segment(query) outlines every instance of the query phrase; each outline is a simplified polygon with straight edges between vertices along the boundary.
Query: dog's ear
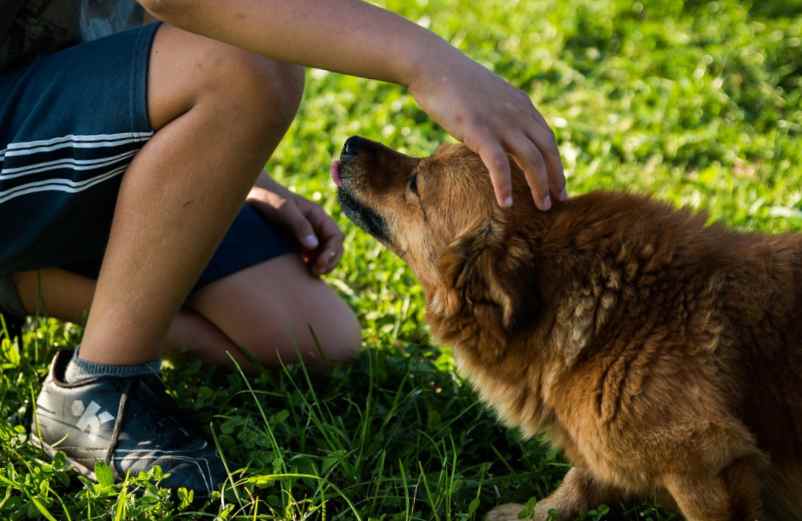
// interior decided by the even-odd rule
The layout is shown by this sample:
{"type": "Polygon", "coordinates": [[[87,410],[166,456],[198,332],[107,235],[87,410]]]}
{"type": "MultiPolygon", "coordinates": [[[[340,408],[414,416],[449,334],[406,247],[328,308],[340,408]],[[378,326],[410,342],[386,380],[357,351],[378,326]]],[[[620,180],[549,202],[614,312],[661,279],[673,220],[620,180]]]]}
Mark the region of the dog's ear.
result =
{"type": "Polygon", "coordinates": [[[537,294],[533,283],[534,275],[531,248],[523,238],[505,233],[503,225],[495,220],[471,228],[452,242],[439,260],[439,269],[442,285],[430,300],[431,310],[444,317],[470,314],[481,324],[482,328],[500,339],[505,339],[520,325],[527,322],[537,307],[537,294]]]}

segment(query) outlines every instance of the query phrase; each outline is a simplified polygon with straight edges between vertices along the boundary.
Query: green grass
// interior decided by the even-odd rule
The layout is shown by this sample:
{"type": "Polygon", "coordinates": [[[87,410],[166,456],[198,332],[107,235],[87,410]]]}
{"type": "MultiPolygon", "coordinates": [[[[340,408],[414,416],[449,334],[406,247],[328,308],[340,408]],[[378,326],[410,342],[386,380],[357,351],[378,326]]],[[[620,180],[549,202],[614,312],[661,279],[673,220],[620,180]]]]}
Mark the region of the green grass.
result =
{"type": "MultiPolygon", "coordinates": [[[[567,467],[559,455],[538,440],[522,442],[517,433],[500,428],[466,383],[455,375],[449,349],[433,345],[423,318],[422,291],[403,264],[340,216],[326,168],[346,137],[358,133],[411,153],[428,154],[445,136],[399,87],[312,71],[300,116],[269,166],[273,174],[299,192],[324,205],[347,231],[347,256],[329,280],[357,311],[365,330],[365,354],[354,364],[323,378],[310,378],[302,368],[266,372],[246,381],[238,373],[210,372],[196,363],[166,369],[165,378],[181,402],[192,405],[211,428],[232,470],[236,486],[206,505],[191,504],[186,496],[172,499],[153,484],[158,475],[132,478],[123,485],[92,484],[65,469],[64,461],[49,462],[24,443],[22,420],[55,348],[77,345],[80,327],[42,319],[32,321],[21,340],[3,340],[0,350],[0,417],[10,419],[0,423],[0,519],[228,519],[442,521],[479,519],[494,503],[542,497],[554,489],[567,467]]],[[[798,0],[732,1],[514,0],[387,0],[386,6],[429,27],[528,92],[555,128],[574,195],[599,188],[650,192],[673,203],[707,210],[712,218],[740,228],[774,231],[802,229],[802,3],[798,0]]],[[[589,514],[588,519],[672,519],[648,505],[612,506],[614,512],[589,514]]]]}

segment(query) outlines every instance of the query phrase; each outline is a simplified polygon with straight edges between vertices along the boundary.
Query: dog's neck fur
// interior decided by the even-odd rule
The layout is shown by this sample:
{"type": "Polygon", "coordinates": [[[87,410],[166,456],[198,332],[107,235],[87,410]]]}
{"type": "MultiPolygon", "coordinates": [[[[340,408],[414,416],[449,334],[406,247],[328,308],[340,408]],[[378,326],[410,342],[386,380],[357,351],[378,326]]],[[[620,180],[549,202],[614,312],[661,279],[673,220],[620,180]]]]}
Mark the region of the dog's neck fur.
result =
{"type": "MultiPolygon", "coordinates": [[[[511,280],[498,282],[517,286],[514,290],[527,297],[523,302],[514,302],[522,316],[510,318],[511,323],[504,324],[502,306],[498,302],[491,304],[496,286],[488,281],[488,298],[472,298],[459,291],[447,291],[446,297],[430,287],[425,288],[428,297],[427,316],[435,337],[455,347],[455,357],[460,372],[470,381],[486,403],[493,404],[502,421],[509,426],[521,428],[525,435],[532,436],[546,427],[553,414],[546,394],[553,386],[549,379],[560,372],[554,370],[563,363],[556,355],[551,336],[554,330],[556,317],[553,305],[567,289],[557,284],[567,279],[562,273],[574,271],[579,258],[559,259],[557,244],[546,244],[544,240],[556,217],[556,212],[525,220],[525,225],[495,237],[502,251],[501,258],[494,261],[518,264],[507,275],[511,280]]],[[[487,238],[486,229],[481,234],[487,238]]],[[[495,245],[485,244],[489,249],[495,245]]]]}

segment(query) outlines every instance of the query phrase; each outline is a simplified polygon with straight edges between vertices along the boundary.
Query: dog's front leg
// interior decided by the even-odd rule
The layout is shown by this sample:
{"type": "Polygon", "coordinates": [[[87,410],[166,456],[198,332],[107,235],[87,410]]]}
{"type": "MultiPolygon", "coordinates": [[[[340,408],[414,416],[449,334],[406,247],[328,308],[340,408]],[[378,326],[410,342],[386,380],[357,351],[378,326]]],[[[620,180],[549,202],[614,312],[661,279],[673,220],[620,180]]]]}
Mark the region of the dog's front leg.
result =
{"type": "MultiPolygon", "coordinates": [[[[546,521],[549,517],[549,512],[554,510],[557,514],[556,518],[562,520],[569,520],[586,512],[597,505],[619,502],[625,499],[624,493],[617,488],[601,483],[593,478],[587,471],[579,467],[573,467],[566,475],[558,489],[549,496],[537,503],[532,521],[546,521]]],[[[486,514],[485,521],[519,521],[519,516],[524,506],[515,504],[505,504],[495,508],[486,514]]]]}

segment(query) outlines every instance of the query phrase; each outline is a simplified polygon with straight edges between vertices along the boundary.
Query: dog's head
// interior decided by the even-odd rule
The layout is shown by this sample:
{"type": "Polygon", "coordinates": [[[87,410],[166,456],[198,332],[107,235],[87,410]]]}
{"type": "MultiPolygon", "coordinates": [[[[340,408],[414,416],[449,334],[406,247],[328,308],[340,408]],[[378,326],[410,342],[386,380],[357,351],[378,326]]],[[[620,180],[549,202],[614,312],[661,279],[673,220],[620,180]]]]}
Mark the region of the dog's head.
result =
{"type": "Polygon", "coordinates": [[[347,216],[358,225],[383,243],[408,263],[426,290],[430,313],[446,318],[461,313],[470,313],[490,326],[496,325],[498,335],[510,332],[525,314],[535,309],[529,280],[534,276],[532,239],[543,215],[534,206],[523,175],[515,167],[513,174],[513,193],[516,203],[512,209],[501,209],[496,205],[490,177],[480,158],[465,146],[449,144],[440,146],[432,156],[423,159],[406,156],[377,143],[358,137],[352,137],[346,142],[340,158],[332,167],[332,176],[338,187],[338,198],[347,216]]]}

